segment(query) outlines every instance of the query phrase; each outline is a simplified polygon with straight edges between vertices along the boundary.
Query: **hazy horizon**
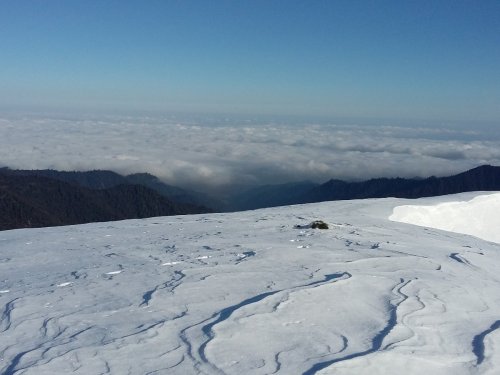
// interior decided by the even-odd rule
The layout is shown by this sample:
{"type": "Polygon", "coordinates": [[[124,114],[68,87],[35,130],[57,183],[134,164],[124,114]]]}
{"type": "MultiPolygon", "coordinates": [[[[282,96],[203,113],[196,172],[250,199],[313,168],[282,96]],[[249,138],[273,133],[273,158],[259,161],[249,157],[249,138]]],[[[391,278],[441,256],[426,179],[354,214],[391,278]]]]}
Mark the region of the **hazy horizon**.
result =
{"type": "Polygon", "coordinates": [[[381,126],[303,122],[289,123],[262,119],[217,117],[181,117],[177,115],[158,117],[106,116],[80,117],[73,115],[54,117],[42,117],[31,115],[0,116],[0,165],[16,169],[33,169],[82,170],[105,169],[124,174],[148,172],[170,184],[195,190],[216,193],[232,186],[250,186],[305,181],[323,183],[333,178],[351,181],[382,177],[423,177],[452,175],[483,164],[500,165],[500,133],[486,130],[466,130],[441,127],[381,126]]]}

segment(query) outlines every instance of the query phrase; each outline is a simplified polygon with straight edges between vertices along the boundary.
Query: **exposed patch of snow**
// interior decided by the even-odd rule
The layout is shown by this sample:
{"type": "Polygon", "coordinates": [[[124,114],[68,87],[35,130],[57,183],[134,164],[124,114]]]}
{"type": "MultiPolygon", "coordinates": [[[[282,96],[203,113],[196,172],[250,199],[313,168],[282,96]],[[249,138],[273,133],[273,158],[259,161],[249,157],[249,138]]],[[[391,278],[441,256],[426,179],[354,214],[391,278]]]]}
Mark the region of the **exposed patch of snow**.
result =
{"type": "Polygon", "coordinates": [[[172,265],[180,264],[181,262],[174,261],[172,262],[168,262],[162,263],[163,266],[172,265]]]}
{"type": "Polygon", "coordinates": [[[480,195],[466,201],[456,201],[440,203],[432,205],[407,205],[395,207],[390,220],[449,231],[459,233],[472,235],[490,241],[500,243],[500,193],[492,193],[490,194],[480,195]]]}
{"type": "Polygon", "coordinates": [[[195,258],[198,260],[202,260],[211,258],[211,256],[203,255],[205,256],[199,256],[195,258]]]}
{"type": "Polygon", "coordinates": [[[56,287],[63,287],[68,286],[74,283],[70,282],[64,282],[56,285],[58,286],[56,287]]]}
{"type": "Polygon", "coordinates": [[[119,274],[123,272],[123,270],[116,270],[118,271],[114,271],[106,272],[107,275],[114,275],[119,274]]]}

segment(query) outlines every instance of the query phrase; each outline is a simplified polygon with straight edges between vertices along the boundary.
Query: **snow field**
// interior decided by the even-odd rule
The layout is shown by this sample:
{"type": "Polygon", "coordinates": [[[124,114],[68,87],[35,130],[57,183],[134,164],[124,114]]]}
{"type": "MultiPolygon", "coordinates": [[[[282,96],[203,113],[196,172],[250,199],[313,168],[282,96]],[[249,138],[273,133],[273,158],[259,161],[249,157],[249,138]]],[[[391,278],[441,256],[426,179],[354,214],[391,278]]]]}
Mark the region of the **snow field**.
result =
{"type": "MultiPolygon", "coordinates": [[[[0,374],[21,374],[272,374],[496,374],[500,372],[499,294],[500,245],[469,236],[388,220],[395,207],[407,204],[407,200],[385,199],[325,203],[268,209],[238,213],[156,218],[53,228],[6,231],[0,234],[0,374]],[[329,230],[294,229],[319,218],[331,225],[329,230]]],[[[422,205],[474,198],[474,194],[411,201],[422,205]]]]}

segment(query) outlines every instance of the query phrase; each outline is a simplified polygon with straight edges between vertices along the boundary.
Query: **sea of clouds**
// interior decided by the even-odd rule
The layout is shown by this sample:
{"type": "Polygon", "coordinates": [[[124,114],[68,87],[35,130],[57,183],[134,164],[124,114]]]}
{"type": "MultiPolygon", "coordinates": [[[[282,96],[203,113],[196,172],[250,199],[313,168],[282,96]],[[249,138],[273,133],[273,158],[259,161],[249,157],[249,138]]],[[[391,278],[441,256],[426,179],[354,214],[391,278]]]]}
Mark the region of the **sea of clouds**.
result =
{"type": "Polygon", "coordinates": [[[306,180],[324,182],[330,179],[360,180],[375,177],[421,177],[452,174],[483,164],[500,165],[500,135],[477,130],[396,126],[365,126],[303,123],[292,125],[262,121],[211,121],[145,117],[57,118],[26,116],[0,116],[0,165],[18,169],[37,169],[80,170],[107,169],[122,173],[149,172],[172,184],[203,191],[234,184],[240,185],[269,184],[306,180]]]}

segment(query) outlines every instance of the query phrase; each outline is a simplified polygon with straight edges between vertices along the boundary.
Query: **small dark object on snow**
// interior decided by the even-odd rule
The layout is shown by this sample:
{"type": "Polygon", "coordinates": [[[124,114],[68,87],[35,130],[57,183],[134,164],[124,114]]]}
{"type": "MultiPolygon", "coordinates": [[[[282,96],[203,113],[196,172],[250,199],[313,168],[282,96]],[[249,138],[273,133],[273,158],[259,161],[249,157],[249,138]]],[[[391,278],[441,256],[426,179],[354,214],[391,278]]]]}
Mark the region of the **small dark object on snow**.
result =
{"type": "Polygon", "coordinates": [[[328,224],[320,220],[317,220],[310,223],[311,224],[299,225],[301,224],[294,225],[294,228],[297,229],[329,229],[328,224]]]}
{"type": "Polygon", "coordinates": [[[320,220],[317,220],[311,223],[311,228],[316,229],[329,229],[328,224],[320,220]]]}

